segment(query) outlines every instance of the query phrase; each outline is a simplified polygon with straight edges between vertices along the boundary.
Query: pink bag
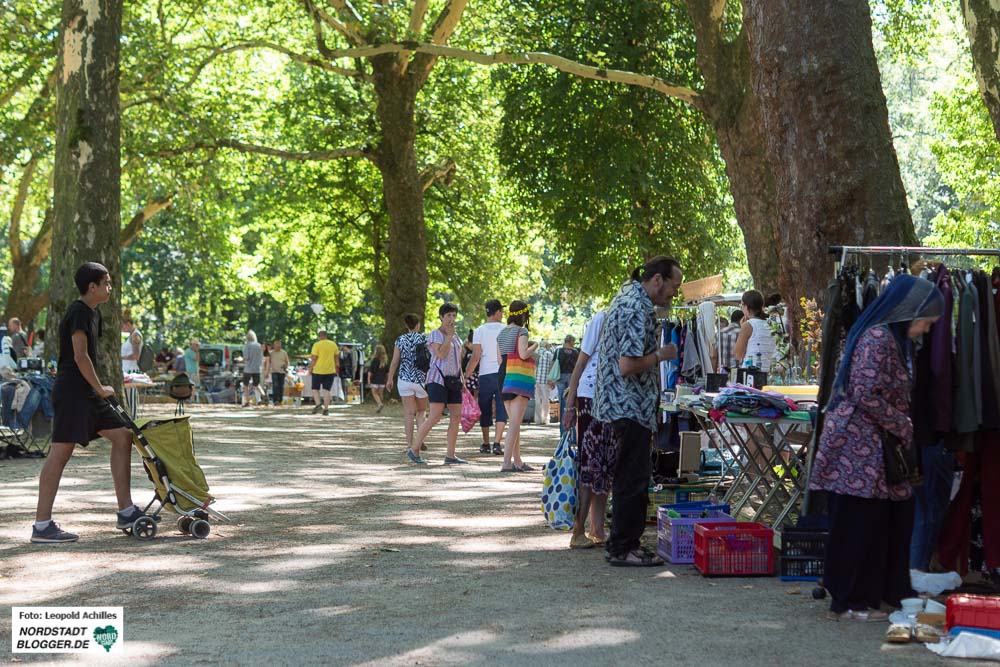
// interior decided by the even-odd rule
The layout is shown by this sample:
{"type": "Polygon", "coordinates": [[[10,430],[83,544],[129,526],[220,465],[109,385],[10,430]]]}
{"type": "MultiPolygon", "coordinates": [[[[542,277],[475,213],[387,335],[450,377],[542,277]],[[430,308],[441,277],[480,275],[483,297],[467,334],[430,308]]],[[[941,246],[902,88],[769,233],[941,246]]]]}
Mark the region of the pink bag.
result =
{"type": "Polygon", "coordinates": [[[463,388],[463,396],[461,420],[461,424],[463,433],[468,433],[480,418],[481,412],[476,400],[468,389],[463,388]]]}

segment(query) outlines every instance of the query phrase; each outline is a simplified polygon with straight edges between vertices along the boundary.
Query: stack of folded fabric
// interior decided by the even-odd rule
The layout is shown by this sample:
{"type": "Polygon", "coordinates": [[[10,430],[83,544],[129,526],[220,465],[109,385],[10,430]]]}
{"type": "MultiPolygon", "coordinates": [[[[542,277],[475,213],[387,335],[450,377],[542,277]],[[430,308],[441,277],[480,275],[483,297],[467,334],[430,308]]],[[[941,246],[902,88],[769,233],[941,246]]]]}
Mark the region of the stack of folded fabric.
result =
{"type": "Polygon", "coordinates": [[[713,420],[720,422],[724,421],[726,417],[758,417],[768,419],[775,419],[783,417],[794,411],[798,411],[798,406],[791,400],[777,392],[763,391],[740,384],[731,384],[721,390],[718,395],[714,398],[710,414],[713,420]]]}

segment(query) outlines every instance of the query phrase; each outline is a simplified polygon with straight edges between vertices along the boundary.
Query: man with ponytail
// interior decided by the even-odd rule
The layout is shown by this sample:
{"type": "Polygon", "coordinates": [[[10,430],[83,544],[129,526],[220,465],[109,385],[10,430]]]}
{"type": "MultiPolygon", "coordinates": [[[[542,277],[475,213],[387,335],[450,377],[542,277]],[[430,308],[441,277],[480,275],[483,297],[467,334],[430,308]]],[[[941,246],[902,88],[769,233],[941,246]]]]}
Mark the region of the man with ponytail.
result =
{"type": "Polygon", "coordinates": [[[611,531],[607,546],[609,564],[616,566],[659,566],[665,562],[655,554],[641,547],[640,541],[645,528],[649,482],[651,473],[650,450],[652,435],[655,429],[659,393],[657,371],[658,363],[677,358],[677,349],[672,343],[660,348],[655,306],[668,306],[682,284],[682,271],[676,260],[658,255],[634,270],[629,281],[621,288],[608,309],[598,348],[597,380],[593,408],[594,418],[611,425],[618,445],[618,456],[613,478],[612,492],[614,497],[611,531]]]}

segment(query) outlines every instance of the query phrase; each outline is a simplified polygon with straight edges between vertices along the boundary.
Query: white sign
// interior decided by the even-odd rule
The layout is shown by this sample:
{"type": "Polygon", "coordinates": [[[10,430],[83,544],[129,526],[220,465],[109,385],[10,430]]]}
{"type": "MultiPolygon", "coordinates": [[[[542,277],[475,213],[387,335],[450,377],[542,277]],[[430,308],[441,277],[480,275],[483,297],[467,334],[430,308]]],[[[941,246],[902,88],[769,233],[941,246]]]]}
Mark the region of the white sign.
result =
{"type": "Polygon", "coordinates": [[[124,654],[124,616],[123,607],[12,607],[12,653],[73,653],[124,654]]]}

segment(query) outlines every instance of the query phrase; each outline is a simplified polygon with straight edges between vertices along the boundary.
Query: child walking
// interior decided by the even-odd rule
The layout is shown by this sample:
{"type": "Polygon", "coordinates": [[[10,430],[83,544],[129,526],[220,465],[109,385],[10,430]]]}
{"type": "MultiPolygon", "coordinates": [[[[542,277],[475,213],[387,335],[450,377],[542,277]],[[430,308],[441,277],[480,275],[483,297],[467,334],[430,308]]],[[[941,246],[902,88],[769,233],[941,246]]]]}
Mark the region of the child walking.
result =
{"type": "Polygon", "coordinates": [[[76,444],[85,446],[100,435],[112,443],[110,462],[118,509],[116,528],[129,528],[144,513],[133,503],[130,491],[131,459],[131,432],[106,401],[114,394],[113,388],[103,384],[97,374],[94,362],[97,357],[97,341],[102,332],[102,317],[96,306],[109,300],[112,288],[111,275],[102,264],[88,262],[79,267],[74,279],[81,297],[69,306],[59,325],[59,354],[56,379],[52,397],[55,412],[50,453],[40,473],[36,520],[32,529],[31,543],[59,543],[76,541],[78,536],[63,530],[51,518],[53,505],[65,466],[72,455],[76,444]]]}

